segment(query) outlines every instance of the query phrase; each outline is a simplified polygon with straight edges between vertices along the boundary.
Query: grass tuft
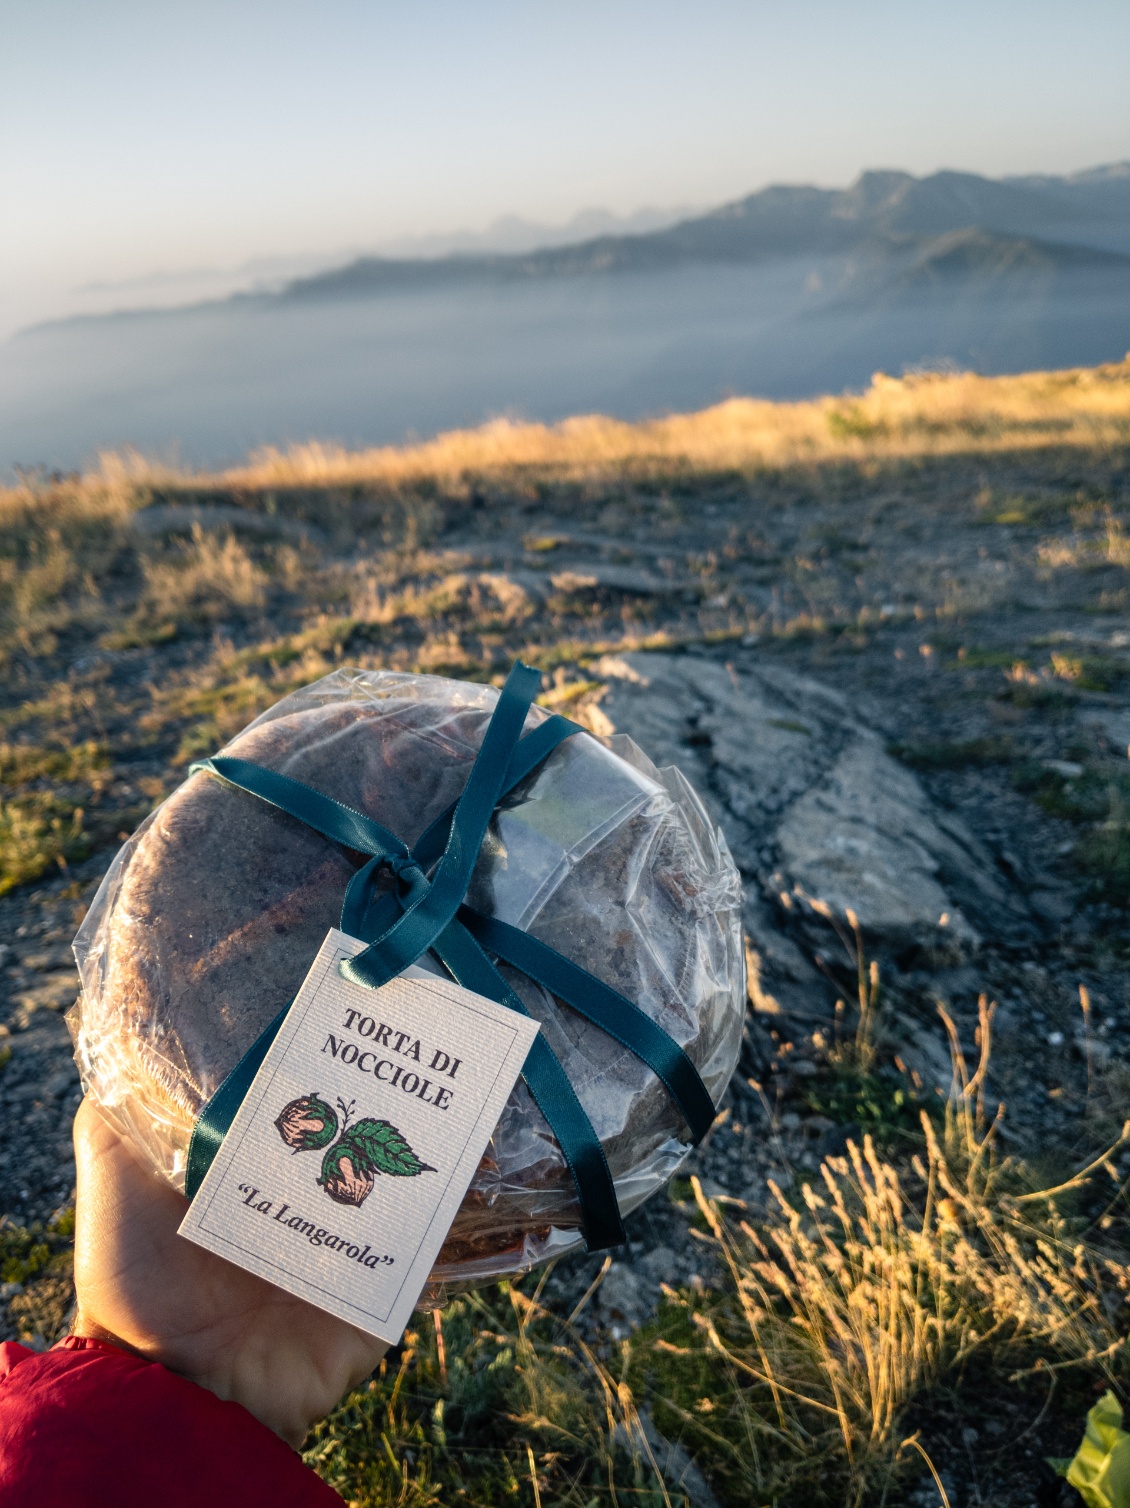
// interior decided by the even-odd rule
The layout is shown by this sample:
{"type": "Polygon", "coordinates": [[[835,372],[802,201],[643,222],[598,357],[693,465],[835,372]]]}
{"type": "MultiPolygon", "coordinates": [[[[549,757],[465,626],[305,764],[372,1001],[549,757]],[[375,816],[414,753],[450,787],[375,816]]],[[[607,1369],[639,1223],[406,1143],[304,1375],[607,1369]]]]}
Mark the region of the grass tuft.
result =
{"type": "Polygon", "coordinates": [[[177,546],[171,559],[143,560],[144,590],[139,612],[142,620],[153,624],[158,639],[167,635],[167,625],[182,620],[207,622],[234,612],[252,612],[261,608],[265,599],[267,578],[263,570],[251,559],[242,543],[230,531],[219,537],[205,533],[200,524],[194,524],[190,540],[177,546]]]}
{"type": "Polygon", "coordinates": [[[74,1232],[74,1212],[72,1208],[61,1211],[47,1223],[37,1222],[25,1227],[5,1218],[0,1221],[0,1282],[21,1286],[8,1303],[9,1325],[20,1340],[42,1347],[53,1343],[65,1333],[69,1315],[73,1312],[72,1247],[74,1232]]]}
{"type": "Polygon", "coordinates": [[[1114,787],[1109,790],[1107,814],[1081,840],[1076,850],[1076,859],[1084,873],[1088,876],[1091,892],[1094,897],[1121,906],[1130,906],[1130,806],[1125,788],[1114,787]]]}
{"type": "Polygon", "coordinates": [[[1015,756],[1015,741],[1007,735],[989,735],[966,740],[934,739],[921,739],[893,745],[890,752],[913,768],[928,771],[946,770],[1010,762],[1015,756]]]}
{"type": "Polygon", "coordinates": [[[839,1504],[891,1501],[900,1481],[922,1465],[910,1453],[909,1414],[947,1380],[982,1366],[1017,1390],[1036,1378],[1075,1369],[1114,1378],[1124,1346],[1118,1317],[1126,1290],[1126,1269],[1081,1242],[1056,1205],[1078,1179],[1051,1191],[1029,1191],[1022,1168],[996,1152],[1000,1117],[987,1124],[984,1097],[993,1010],[982,1000],[979,1063],[971,1074],[949,1019],[955,1078],[942,1126],[921,1115],[922,1150],[903,1171],[881,1157],[869,1135],[821,1164],[817,1178],[791,1195],[771,1184],[775,1206],[763,1217],[733,1221],[693,1178],[693,1193],[721,1271],[720,1281],[705,1293],[666,1291],[666,1302],[654,1324],[634,1341],[636,1390],[651,1397],[659,1429],[677,1435],[707,1468],[712,1484],[727,1504],[776,1501],[839,1504]]]}
{"type": "MultiPolygon", "coordinates": [[[[419,1329],[407,1332],[400,1352],[385,1359],[372,1377],[309,1435],[303,1458],[358,1508],[427,1508],[459,1502],[482,1504],[516,1503],[558,1508],[598,1508],[602,1504],[632,1503],[644,1508],[676,1508],[684,1500],[667,1494],[628,1384],[600,1362],[576,1331],[541,1307],[542,1284],[527,1296],[518,1285],[501,1284],[497,1289],[458,1298],[437,1317],[418,1315],[419,1329]]],[[[623,1348],[620,1371],[626,1371],[631,1347],[623,1348]]]]}

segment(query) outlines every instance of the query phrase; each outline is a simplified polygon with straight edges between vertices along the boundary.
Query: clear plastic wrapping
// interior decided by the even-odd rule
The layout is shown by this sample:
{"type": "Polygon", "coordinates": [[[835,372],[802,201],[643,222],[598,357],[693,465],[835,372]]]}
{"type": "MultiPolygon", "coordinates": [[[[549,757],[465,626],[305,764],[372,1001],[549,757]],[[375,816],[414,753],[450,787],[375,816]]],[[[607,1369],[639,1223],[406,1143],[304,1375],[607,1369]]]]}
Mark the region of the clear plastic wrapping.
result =
{"type": "MultiPolygon", "coordinates": [[[[263,802],[204,773],[193,774],[147,819],[114,859],[75,941],[83,990],[70,1018],[83,1085],[172,1184],[181,1188],[194,1119],[230,1070],[298,988],[329,927],[337,925],[347,881],[362,860],[263,802]]],[[[737,1061],[745,997],[740,881],[724,840],[677,768],[657,770],[626,736],[602,742],[584,733],[566,741],[501,803],[481,851],[468,896],[472,904],[532,933],[628,996],[685,1048],[717,1103],[737,1061]]],[[[274,768],[376,818],[411,845],[463,788],[498,695],[493,688],[434,677],[342,669],[282,699],[223,750],[274,768]]],[[[523,1083],[517,1083],[433,1271],[433,1290],[514,1274],[580,1243],[580,1214],[571,1178],[555,1141],[523,1083]]],[[[662,1085],[636,1057],[517,971],[502,967],[509,981],[541,1024],[605,1148],[623,1213],[638,1205],[669,1178],[689,1150],[688,1130],[662,1085]]],[[[526,730],[547,715],[534,707],[526,730]]]]}

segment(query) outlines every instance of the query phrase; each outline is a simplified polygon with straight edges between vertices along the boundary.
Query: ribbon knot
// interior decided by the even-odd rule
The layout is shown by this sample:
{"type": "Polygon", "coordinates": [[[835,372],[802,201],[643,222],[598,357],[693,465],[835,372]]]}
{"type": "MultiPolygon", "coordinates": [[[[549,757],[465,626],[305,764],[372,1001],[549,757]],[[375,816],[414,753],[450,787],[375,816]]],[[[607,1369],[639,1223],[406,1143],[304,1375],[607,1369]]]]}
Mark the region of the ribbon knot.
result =
{"type": "Polygon", "coordinates": [[[387,868],[394,882],[397,896],[406,909],[417,901],[428,888],[428,882],[423,870],[414,855],[409,853],[404,855],[397,855],[382,861],[383,866],[387,868]]]}

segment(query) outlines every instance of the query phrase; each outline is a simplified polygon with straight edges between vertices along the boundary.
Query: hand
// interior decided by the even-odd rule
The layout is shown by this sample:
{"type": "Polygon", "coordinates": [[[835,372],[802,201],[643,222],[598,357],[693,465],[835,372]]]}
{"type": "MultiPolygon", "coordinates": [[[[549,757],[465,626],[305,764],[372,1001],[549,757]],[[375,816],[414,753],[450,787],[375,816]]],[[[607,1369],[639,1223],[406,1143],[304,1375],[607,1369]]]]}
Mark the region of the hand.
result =
{"type": "Polygon", "coordinates": [[[85,1099],[73,1123],[77,1173],[75,1279],[78,1307],[74,1334],[117,1343],[244,1407],[297,1449],[311,1424],[330,1411],[342,1395],[368,1375],[384,1355],[385,1344],[176,1235],[188,1202],[144,1164],[129,1142],[85,1099]]]}

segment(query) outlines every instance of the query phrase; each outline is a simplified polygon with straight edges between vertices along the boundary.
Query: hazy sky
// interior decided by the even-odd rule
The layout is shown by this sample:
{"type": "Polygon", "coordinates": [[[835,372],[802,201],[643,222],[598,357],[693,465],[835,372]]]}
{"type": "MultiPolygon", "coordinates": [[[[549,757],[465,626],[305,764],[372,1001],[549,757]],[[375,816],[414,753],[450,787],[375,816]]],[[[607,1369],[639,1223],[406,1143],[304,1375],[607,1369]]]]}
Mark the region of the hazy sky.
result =
{"type": "Polygon", "coordinates": [[[991,174],[1070,170],[1130,157],[1130,7],[1126,0],[947,0],[834,0],[645,0],[459,0],[0,0],[0,331],[72,307],[81,284],[278,256],[331,255],[403,234],[481,226],[506,213],[559,222],[581,208],[718,203],[776,180],[844,185],[865,167],[964,168],[991,174]]]}

